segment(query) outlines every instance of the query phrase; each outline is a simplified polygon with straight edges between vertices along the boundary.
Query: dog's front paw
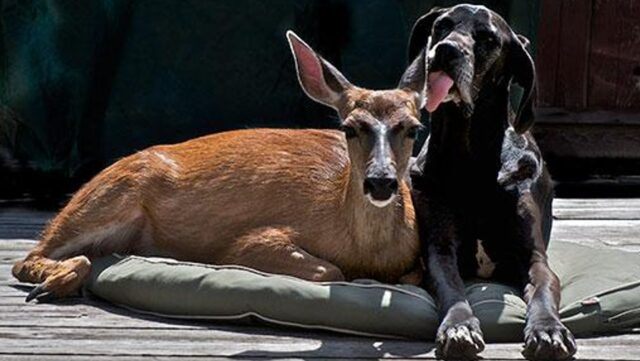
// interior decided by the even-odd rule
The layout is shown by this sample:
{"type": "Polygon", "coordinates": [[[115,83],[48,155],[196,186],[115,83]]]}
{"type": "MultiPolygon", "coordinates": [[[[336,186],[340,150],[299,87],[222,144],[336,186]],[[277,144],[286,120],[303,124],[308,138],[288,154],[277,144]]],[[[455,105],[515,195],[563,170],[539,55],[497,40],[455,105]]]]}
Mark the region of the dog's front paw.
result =
{"type": "Polygon", "coordinates": [[[484,350],[485,345],[479,321],[477,318],[473,316],[461,322],[443,322],[439,328],[436,338],[436,357],[440,359],[451,360],[451,359],[462,360],[474,360],[478,359],[478,354],[484,350]]]}
{"type": "Polygon", "coordinates": [[[564,360],[571,359],[577,350],[576,343],[573,335],[558,319],[547,320],[528,323],[525,329],[525,344],[522,352],[523,356],[529,360],[564,360]]]}

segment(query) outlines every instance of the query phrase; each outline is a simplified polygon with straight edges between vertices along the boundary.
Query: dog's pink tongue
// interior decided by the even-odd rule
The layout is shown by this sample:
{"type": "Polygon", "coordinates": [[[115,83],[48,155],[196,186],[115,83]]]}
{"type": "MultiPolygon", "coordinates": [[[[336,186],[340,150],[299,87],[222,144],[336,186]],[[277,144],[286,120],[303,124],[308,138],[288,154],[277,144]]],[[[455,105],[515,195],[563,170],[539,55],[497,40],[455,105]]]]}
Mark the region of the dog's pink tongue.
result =
{"type": "Polygon", "coordinates": [[[426,108],[429,113],[435,111],[442,102],[447,95],[454,82],[446,73],[441,71],[437,71],[429,74],[428,78],[427,101],[426,108]]]}

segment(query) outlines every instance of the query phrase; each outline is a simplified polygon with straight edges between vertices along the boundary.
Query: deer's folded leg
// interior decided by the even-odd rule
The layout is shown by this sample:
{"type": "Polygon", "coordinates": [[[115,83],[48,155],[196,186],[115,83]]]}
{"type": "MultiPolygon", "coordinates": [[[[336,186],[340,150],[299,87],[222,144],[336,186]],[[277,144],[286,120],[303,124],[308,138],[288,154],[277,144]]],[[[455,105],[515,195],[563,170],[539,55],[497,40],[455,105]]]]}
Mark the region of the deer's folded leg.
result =
{"type": "Polygon", "coordinates": [[[346,278],[338,267],[329,262],[312,255],[293,243],[293,239],[297,234],[288,227],[279,228],[271,227],[264,227],[252,231],[236,240],[217,263],[241,265],[265,272],[279,274],[285,274],[312,281],[342,281],[346,278]]]}

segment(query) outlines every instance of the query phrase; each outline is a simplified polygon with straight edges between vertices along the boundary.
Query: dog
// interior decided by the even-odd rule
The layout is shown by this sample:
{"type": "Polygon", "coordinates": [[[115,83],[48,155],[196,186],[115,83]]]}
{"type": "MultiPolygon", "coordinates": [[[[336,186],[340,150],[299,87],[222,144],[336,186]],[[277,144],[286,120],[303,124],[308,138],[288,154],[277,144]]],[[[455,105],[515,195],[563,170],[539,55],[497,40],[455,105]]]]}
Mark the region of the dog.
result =
{"type": "Polygon", "coordinates": [[[408,44],[411,58],[423,50],[427,52],[427,110],[431,116],[431,134],[412,167],[413,194],[421,238],[425,271],[424,285],[434,296],[439,304],[442,320],[436,335],[436,356],[446,359],[476,359],[485,346],[480,325],[465,297],[464,279],[480,277],[521,287],[528,306],[524,336],[525,343],[523,355],[532,360],[572,358],[576,351],[575,339],[559,318],[560,285],[557,277],[548,265],[546,251],[550,236],[552,213],[553,185],[538,148],[529,130],[534,120],[533,108],[535,97],[535,66],[527,50],[528,40],[515,33],[499,15],[483,6],[464,4],[448,8],[436,8],[416,21],[408,44]],[[510,107],[510,92],[513,82],[525,89],[515,114],[510,107]]]}

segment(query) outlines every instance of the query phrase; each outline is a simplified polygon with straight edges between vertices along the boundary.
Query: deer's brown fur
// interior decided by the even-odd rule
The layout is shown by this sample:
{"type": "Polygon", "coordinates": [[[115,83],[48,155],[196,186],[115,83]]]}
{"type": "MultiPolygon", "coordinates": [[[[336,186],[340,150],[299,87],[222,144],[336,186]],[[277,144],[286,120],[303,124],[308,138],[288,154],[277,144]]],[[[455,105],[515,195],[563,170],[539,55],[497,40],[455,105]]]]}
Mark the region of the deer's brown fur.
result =
{"type": "MultiPolygon", "coordinates": [[[[253,129],[225,132],[194,139],[180,144],[155,146],[122,159],[110,166],[81,188],[47,227],[38,245],[25,259],[14,264],[13,273],[20,281],[42,283],[42,289],[63,296],[77,290],[90,270],[90,258],[117,252],[127,254],[167,256],[183,260],[215,264],[239,264],[269,272],[287,274],[316,281],[339,280],[366,277],[394,283],[414,269],[419,248],[414,210],[407,181],[407,166],[414,141],[401,134],[393,135],[390,155],[398,173],[398,193],[391,205],[381,208],[374,205],[364,196],[363,185],[367,163],[371,161],[362,150],[368,147],[366,137],[347,140],[342,132],[330,130],[253,129]]],[[[350,87],[335,105],[344,122],[360,123],[373,119],[381,119],[399,132],[416,125],[418,117],[415,92],[404,89],[376,91],[350,87]]]]}

